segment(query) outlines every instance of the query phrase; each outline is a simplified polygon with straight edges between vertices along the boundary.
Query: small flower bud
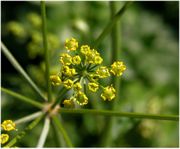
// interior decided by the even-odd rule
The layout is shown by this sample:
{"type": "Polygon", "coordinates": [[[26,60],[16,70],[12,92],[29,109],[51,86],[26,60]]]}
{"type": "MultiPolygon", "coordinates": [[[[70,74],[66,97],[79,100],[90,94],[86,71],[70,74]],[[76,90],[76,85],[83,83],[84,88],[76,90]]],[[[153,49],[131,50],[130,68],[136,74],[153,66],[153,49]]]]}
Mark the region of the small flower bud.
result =
{"type": "Polygon", "coordinates": [[[71,51],[75,51],[78,47],[78,43],[76,39],[72,38],[70,39],[66,39],[65,46],[66,49],[71,51]]]}
{"type": "Polygon", "coordinates": [[[81,60],[80,56],[78,55],[77,55],[72,58],[72,62],[74,65],[79,64],[80,64],[81,60]]]}
{"type": "Polygon", "coordinates": [[[110,74],[108,68],[106,66],[102,66],[100,67],[96,70],[96,74],[97,74],[99,78],[105,78],[110,76],[110,74]]]}
{"type": "Polygon", "coordinates": [[[65,53],[61,54],[60,58],[60,62],[64,65],[70,65],[72,62],[72,58],[69,54],[65,53]]]}
{"type": "Polygon", "coordinates": [[[91,92],[95,92],[99,89],[99,85],[96,83],[91,82],[87,84],[89,85],[88,86],[89,90],[93,91],[91,92]]]}
{"type": "Polygon", "coordinates": [[[111,66],[111,68],[110,72],[114,74],[114,75],[121,76],[122,74],[126,69],[126,67],[122,61],[118,61],[114,62],[111,66]]]}
{"type": "Polygon", "coordinates": [[[82,88],[82,84],[81,86],[80,82],[78,82],[73,85],[75,86],[73,86],[75,91],[80,91],[82,88]]]}
{"type": "Polygon", "coordinates": [[[67,79],[67,80],[63,82],[65,87],[68,89],[72,88],[73,86],[73,81],[69,79],[67,79]]]}
{"type": "Polygon", "coordinates": [[[56,86],[61,85],[62,82],[59,76],[57,75],[51,75],[50,78],[50,82],[51,80],[52,85],[56,86]]]}
{"type": "Polygon", "coordinates": [[[87,97],[83,92],[79,91],[75,94],[75,99],[78,104],[80,105],[84,105],[88,104],[88,98],[87,97]]]}
{"type": "Polygon", "coordinates": [[[74,101],[70,99],[65,99],[63,102],[65,108],[74,108],[75,106],[74,101]]]}

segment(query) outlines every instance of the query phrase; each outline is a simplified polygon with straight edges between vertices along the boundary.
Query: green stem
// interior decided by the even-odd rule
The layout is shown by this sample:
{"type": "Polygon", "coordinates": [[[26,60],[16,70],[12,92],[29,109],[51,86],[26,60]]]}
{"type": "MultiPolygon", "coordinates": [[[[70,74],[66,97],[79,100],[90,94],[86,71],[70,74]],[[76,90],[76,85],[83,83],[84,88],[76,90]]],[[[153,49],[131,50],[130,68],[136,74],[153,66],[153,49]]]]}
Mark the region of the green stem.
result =
{"type": "MultiPolygon", "coordinates": [[[[112,52],[111,65],[114,61],[118,60],[120,51],[120,43],[119,45],[120,39],[120,34],[119,30],[120,28],[120,24],[118,20],[114,26],[113,26],[111,34],[111,40],[112,52]]],[[[105,147],[111,146],[112,139],[113,138],[108,136],[112,136],[112,129],[115,122],[115,121],[114,117],[109,117],[107,118],[106,119],[107,122],[104,129],[105,130],[107,131],[103,131],[101,142],[102,146],[105,147]]],[[[112,77],[112,83],[116,90],[116,96],[114,101],[110,104],[110,108],[111,110],[115,110],[115,105],[116,107],[117,101],[121,98],[119,97],[120,85],[120,78],[118,77],[112,77]]],[[[110,4],[111,16],[112,20],[115,14],[116,14],[117,6],[117,2],[113,1],[110,1],[110,4]]]]}
{"type": "Polygon", "coordinates": [[[45,57],[46,71],[45,75],[47,87],[48,95],[48,99],[50,102],[51,98],[51,85],[49,77],[50,76],[49,67],[49,57],[48,48],[47,37],[47,33],[46,18],[46,10],[45,1],[41,1],[41,7],[42,23],[42,31],[43,41],[44,51],[45,57]]]}
{"type": "Polygon", "coordinates": [[[41,133],[37,146],[37,148],[43,148],[44,145],[47,138],[50,126],[50,121],[49,117],[46,117],[45,119],[44,126],[41,133]]]}
{"type": "Polygon", "coordinates": [[[1,91],[3,91],[3,92],[8,94],[12,96],[17,98],[18,99],[22,101],[30,104],[38,108],[42,109],[44,107],[43,104],[42,104],[38,102],[33,100],[33,99],[26,97],[22,95],[9,90],[5,88],[1,87],[1,91]]]}
{"type": "Polygon", "coordinates": [[[1,44],[1,48],[6,57],[14,67],[25,79],[38,94],[45,100],[46,100],[46,98],[43,93],[36,85],[31,79],[21,66],[18,62],[14,57],[3,43],[2,41],[1,44]]]}
{"type": "Polygon", "coordinates": [[[100,110],[84,109],[68,109],[63,108],[59,109],[59,112],[63,114],[63,113],[66,114],[92,114],[97,115],[110,116],[127,117],[132,118],[147,119],[164,120],[177,121],[179,120],[179,116],[177,115],[164,115],[148,114],[135,113],[125,112],[119,112],[108,110],[100,110]]]}
{"type": "Polygon", "coordinates": [[[58,128],[62,134],[66,143],[68,147],[73,147],[73,146],[69,137],[67,134],[67,133],[59,119],[56,115],[52,117],[52,119],[55,124],[58,128]]]}
{"type": "Polygon", "coordinates": [[[17,125],[18,124],[19,124],[23,123],[28,122],[38,117],[44,113],[41,111],[37,112],[36,112],[27,116],[21,118],[13,122],[17,125]]]}
{"type": "Polygon", "coordinates": [[[95,49],[105,37],[111,30],[114,25],[118,20],[124,13],[125,11],[132,2],[133,1],[127,1],[124,5],[117,13],[108,24],[96,40],[94,44],[95,49]]]}
{"type": "Polygon", "coordinates": [[[43,115],[39,117],[29,124],[24,130],[19,133],[18,134],[18,135],[11,140],[5,147],[4,145],[4,148],[8,148],[12,147],[15,143],[22,139],[26,134],[30,132],[30,130],[32,130],[41,120],[44,116],[45,115],[43,115]]]}
{"type": "Polygon", "coordinates": [[[54,140],[56,145],[55,147],[63,147],[62,143],[61,142],[61,137],[59,133],[58,134],[58,130],[55,124],[53,122],[51,126],[53,131],[54,136],[54,140]]]}
{"type": "Polygon", "coordinates": [[[52,109],[58,104],[59,104],[65,95],[68,90],[68,88],[67,90],[64,86],[60,91],[60,93],[59,93],[57,98],[56,99],[54,103],[51,107],[52,107],[52,109]]]}

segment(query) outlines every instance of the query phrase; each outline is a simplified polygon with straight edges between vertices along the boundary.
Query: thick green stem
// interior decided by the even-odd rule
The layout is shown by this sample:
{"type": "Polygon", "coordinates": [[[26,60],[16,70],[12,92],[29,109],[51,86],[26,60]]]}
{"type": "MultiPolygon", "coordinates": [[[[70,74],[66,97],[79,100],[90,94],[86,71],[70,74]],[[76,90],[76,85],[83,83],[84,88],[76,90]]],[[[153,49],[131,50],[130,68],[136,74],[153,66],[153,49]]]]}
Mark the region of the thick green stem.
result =
{"type": "Polygon", "coordinates": [[[36,85],[31,79],[21,66],[18,62],[14,57],[3,43],[2,41],[1,43],[1,48],[6,57],[14,67],[25,79],[38,94],[45,100],[47,100],[43,93],[36,85]]]}
{"type": "Polygon", "coordinates": [[[45,57],[46,71],[45,75],[47,87],[48,97],[49,102],[51,99],[51,86],[49,76],[50,76],[49,67],[49,57],[48,48],[47,37],[47,33],[46,18],[46,12],[45,1],[41,1],[41,7],[42,23],[42,33],[43,39],[44,53],[45,57]]]}
{"type": "Polygon", "coordinates": [[[61,132],[68,147],[73,147],[73,146],[69,137],[67,134],[67,133],[62,124],[57,116],[58,115],[54,115],[52,118],[53,121],[58,128],[60,132],[61,132]]]}
{"type": "Polygon", "coordinates": [[[118,20],[124,13],[125,11],[132,2],[133,1],[128,1],[126,2],[125,3],[123,7],[122,7],[112,19],[105,28],[96,40],[94,44],[95,49],[106,36],[111,30],[114,25],[118,20]]]}
{"type": "Polygon", "coordinates": [[[63,114],[91,114],[98,115],[109,116],[126,117],[132,118],[145,119],[163,120],[177,121],[179,121],[179,116],[177,115],[164,115],[148,114],[135,113],[125,112],[119,112],[108,110],[100,110],[84,109],[68,109],[62,108],[58,110],[60,111],[59,112],[63,114]]]}
{"type": "Polygon", "coordinates": [[[29,124],[24,130],[19,133],[18,134],[18,135],[11,140],[5,147],[4,145],[4,148],[8,148],[12,147],[15,143],[22,139],[26,134],[30,133],[30,132],[41,120],[44,116],[45,115],[43,115],[39,117],[29,124]]]}
{"type": "Polygon", "coordinates": [[[35,101],[32,99],[19,94],[9,90],[2,87],[1,86],[1,91],[3,91],[3,92],[8,94],[22,101],[30,104],[38,108],[42,109],[44,107],[43,104],[39,103],[40,102],[35,101]]]}

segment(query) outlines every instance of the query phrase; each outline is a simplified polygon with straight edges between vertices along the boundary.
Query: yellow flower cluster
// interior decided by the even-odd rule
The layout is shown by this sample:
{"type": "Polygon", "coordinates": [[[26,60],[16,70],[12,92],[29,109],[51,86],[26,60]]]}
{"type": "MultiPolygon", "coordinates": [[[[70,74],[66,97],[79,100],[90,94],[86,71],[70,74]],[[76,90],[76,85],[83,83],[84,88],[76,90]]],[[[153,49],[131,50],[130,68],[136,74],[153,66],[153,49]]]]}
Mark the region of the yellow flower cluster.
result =
{"type": "Polygon", "coordinates": [[[92,49],[87,45],[83,45],[79,47],[78,41],[74,38],[70,38],[72,39],[67,39],[65,42],[65,47],[68,51],[66,53],[62,53],[59,60],[61,64],[61,68],[59,74],[57,75],[51,75],[50,78],[52,85],[57,86],[63,85],[66,89],[72,90],[72,95],[69,99],[65,99],[63,102],[64,106],[69,108],[73,108],[75,106],[75,102],[80,105],[82,106],[88,104],[88,98],[86,94],[86,89],[87,87],[89,91],[96,92],[101,89],[102,89],[102,91],[101,96],[104,101],[110,101],[114,99],[115,98],[115,94],[116,92],[112,85],[104,87],[99,83],[99,79],[106,78],[111,76],[111,74],[117,76],[121,76],[122,74],[126,69],[126,67],[122,61],[116,61],[109,67],[101,65],[103,61],[103,59],[98,51],[94,49],[92,49]]]}
{"type": "MultiPolygon", "coordinates": [[[[9,131],[16,130],[16,128],[14,127],[16,127],[15,123],[11,120],[7,120],[3,121],[3,123],[1,125],[1,127],[4,129],[2,130],[9,131]]],[[[5,144],[9,139],[9,135],[7,134],[2,133],[0,136],[0,142],[1,144],[5,144]]]]}

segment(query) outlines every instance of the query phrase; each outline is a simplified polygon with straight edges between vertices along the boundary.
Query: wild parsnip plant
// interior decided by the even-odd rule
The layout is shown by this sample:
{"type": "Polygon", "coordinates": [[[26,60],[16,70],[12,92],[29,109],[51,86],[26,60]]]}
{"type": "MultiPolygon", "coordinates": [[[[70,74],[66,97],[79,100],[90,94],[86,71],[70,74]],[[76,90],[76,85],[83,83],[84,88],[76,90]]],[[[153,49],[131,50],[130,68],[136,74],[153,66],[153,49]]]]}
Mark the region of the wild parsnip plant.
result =
{"type": "MultiPolygon", "coordinates": [[[[118,41],[117,28],[118,30],[117,22],[128,8],[132,2],[125,2],[124,6],[115,14],[115,2],[110,2],[112,15],[111,19],[106,27],[95,41],[93,45],[85,45],[87,44],[80,45],[78,39],[69,37],[65,42],[65,47],[67,51],[61,54],[59,58],[60,70],[58,74],[50,74],[50,61],[49,56],[51,51],[49,49],[53,46],[58,47],[58,42],[54,36],[49,36],[47,31],[46,12],[45,1],[41,1],[41,18],[34,14],[33,13],[28,16],[29,19],[38,30],[42,27],[42,37],[40,37],[40,33],[36,31],[33,35],[33,43],[28,44],[31,50],[37,48],[39,54],[44,54],[45,64],[45,72],[46,90],[42,91],[34,82],[10,52],[6,46],[1,41],[1,50],[14,67],[40,96],[45,102],[41,102],[16,92],[3,87],[1,87],[1,91],[14,97],[19,100],[37,108],[40,111],[33,113],[13,122],[12,120],[6,120],[1,123],[2,131],[9,131],[16,130],[16,126],[20,125],[21,123],[30,122],[23,130],[17,130],[15,138],[9,138],[8,133],[2,133],[0,139],[1,145],[4,147],[13,147],[35,127],[42,121],[44,121],[44,125],[41,134],[39,134],[39,139],[36,147],[44,147],[51,125],[54,128],[56,137],[60,134],[62,135],[67,147],[75,147],[70,138],[59,116],[63,114],[67,114],[67,117],[73,114],[78,114],[101,115],[110,117],[107,123],[107,128],[104,135],[102,146],[108,146],[109,144],[110,132],[112,128],[112,117],[123,117],[143,119],[162,120],[174,121],[178,122],[179,118],[177,115],[164,115],[123,112],[115,111],[114,108],[115,101],[119,99],[119,90],[118,86],[120,82],[119,78],[127,68],[123,61],[117,58],[118,52],[118,41]],[[113,56],[111,66],[106,66],[103,62],[103,58],[98,51],[98,46],[102,41],[110,32],[112,33],[113,51],[113,56]],[[109,105],[109,102],[114,102],[112,105],[111,110],[99,109],[86,109],[86,104],[93,102],[90,97],[87,96],[87,92],[97,93],[99,90],[102,101],[109,105]],[[101,84],[101,80],[111,76],[113,78],[110,85],[104,86],[101,84]],[[60,89],[60,93],[56,95],[55,100],[52,94],[52,87],[60,89]],[[43,44],[43,48],[38,49],[38,44],[43,44]],[[59,106],[63,102],[64,107],[59,106]],[[56,40],[52,40],[48,37],[51,37],[56,40]]],[[[11,22],[8,26],[9,30],[13,32],[17,36],[19,36],[24,39],[26,35],[23,28],[15,22],[11,22]]],[[[35,56],[32,53],[31,57],[35,56]]],[[[60,145],[55,147],[61,147],[60,145]]],[[[6,118],[10,119],[10,117],[6,118]]]]}

